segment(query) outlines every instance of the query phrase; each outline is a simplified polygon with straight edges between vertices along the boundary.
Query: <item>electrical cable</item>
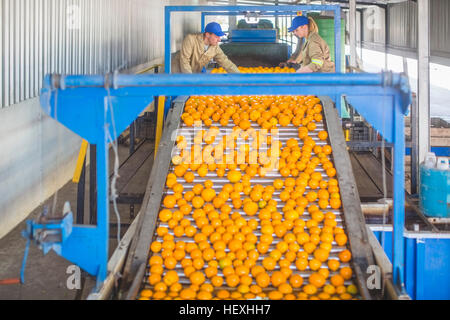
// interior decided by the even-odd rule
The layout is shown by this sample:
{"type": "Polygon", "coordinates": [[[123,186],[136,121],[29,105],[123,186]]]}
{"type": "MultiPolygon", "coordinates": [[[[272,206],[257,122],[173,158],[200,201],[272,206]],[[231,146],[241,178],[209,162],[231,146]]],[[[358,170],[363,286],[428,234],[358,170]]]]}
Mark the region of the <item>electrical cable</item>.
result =
{"type": "MultiPolygon", "coordinates": [[[[111,198],[113,202],[114,211],[116,216],[117,222],[117,245],[121,244],[120,243],[120,231],[121,223],[120,214],[117,205],[117,198],[118,196],[116,186],[116,180],[120,177],[119,172],[119,160],[117,140],[112,138],[109,129],[105,122],[105,131],[107,135],[107,141],[111,142],[111,144],[114,154],[114,170],[113,177],[111,183],[111,198]]],[[[112,127],[114,136],[116,136],[116,129],[115,125],[114,112],[110,97],[110,90],[108,86],[107,91],[107,96],[105,100],[105,115],[107,114],[108,108],[110,108],[111,116],[112,127]]]]}

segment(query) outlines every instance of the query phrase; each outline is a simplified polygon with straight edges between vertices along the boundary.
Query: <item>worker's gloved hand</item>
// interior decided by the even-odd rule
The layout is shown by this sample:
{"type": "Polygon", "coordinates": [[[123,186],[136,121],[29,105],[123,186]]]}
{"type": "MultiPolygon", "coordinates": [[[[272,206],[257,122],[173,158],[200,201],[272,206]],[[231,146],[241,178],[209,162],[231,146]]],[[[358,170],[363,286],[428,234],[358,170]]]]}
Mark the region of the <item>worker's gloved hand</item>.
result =
{"type": "Polygon", "coordinates": [[[296,70],[300,69],[301,68],[301,64],[293,63],[289,62],[288,64],[287,62],[287,67],[292,68],[296,70]]]}
{"type": "Polygon", "coordinates": [[[280,68],[284,68],[287,67],[288,63],[286,62],[281,62],[279,65],[280,68]]]}

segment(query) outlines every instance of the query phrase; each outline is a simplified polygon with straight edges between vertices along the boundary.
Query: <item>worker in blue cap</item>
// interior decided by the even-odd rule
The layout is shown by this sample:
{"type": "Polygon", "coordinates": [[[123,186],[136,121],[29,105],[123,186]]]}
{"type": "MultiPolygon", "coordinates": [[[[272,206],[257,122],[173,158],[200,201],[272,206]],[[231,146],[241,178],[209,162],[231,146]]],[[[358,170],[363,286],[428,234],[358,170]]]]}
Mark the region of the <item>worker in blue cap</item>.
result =
{"type": "Polygon", "coordinates": [[[319,30],[317,25],[312,18],[304,16],[298,16],[293,19],[292,24],[288,31],[291,32],[300,39],[304,39],[303,45],[299,44],[296,51],[287,62],[288,63],[300,64],[302,66],[295,72],[302,73],[311,73],[316,72],[331,73],[335,73],[335,65],[333,61],[331,61],[329,46],[320,36],[318,32],[319,30]]]}
{"type": "Polygon", "coordinates": [[[172,72],[175,73],[198,73],[205,72],[207,64],[212,60],[216,62],[229,73],[238,73],[240,72],[236,65],[225,55],[219,45],[220,38],[225,35],[221,28],[220,23],[212,22],[206,25],[204,33],[192,34],[187,35],[183,41],[181,50],[177,56],[173,59],[172,72]]]}

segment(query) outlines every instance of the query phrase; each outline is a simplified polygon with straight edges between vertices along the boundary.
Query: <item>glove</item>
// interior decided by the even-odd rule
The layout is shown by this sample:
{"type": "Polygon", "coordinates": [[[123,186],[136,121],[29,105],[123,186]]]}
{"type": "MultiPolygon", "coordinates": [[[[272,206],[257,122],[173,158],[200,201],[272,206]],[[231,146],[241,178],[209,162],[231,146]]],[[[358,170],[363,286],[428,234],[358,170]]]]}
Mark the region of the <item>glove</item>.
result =
{"type": "Polygon", "coordinates": [[[287,66],[290,68],[294,68],[293,69],[297,70],[301,68],[301,64],[293,63],[289,62],[288,64],[287,62],[287,66]]]}

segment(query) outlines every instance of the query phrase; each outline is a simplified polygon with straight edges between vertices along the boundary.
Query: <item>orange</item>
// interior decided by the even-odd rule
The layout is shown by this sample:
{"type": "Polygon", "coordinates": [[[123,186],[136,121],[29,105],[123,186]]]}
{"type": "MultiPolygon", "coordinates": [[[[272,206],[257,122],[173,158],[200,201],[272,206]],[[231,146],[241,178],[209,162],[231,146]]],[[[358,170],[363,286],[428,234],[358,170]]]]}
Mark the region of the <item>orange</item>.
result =
{"type": "Polygon", "coordinates": [[[271,277],[271,282],[273,286],[277,287],[281,285],[281,284],[286,282],[286,276],[280,271],[274,271],[271,277]]]}
{"type": "Polygon", "coordinates": [[[336,294],[340,294],[338,295],[345,293],[346,293],[347,290],[345,286],[344,285],[340,285],[336,287],[336,294]]]}
{"type": "Polygon", "coordinates": [[[265,288],[270,284],[271,280],[270,276],[265,272],[260,272],[256,277],[256,282],[259,287],[264,288],[265,288]]]}
{"type": "Polygon", "coordinates": [[[210,267],[205,268],[205,274],[208,278],[212,278],[212,277],[216,276],[218,271],[216,267],[208,266],[210,267]]]}
{"type": "Polygon", "coordinates": [[[328,135],[327,131],[320,131],[318,134],[319,139],[322,140],[326,140],[328,136],[328,135]]]}
{"type": "Polygon", "coordinates": [[[348,293],[344,293],[340,295],[340,298],[343,300],[348,300],[352,299],[352,296],[348,293]]]}
{"type": "Polygon", "coordinates": [[[274,188],[278,190],[282,188],[284,184],[283,181],[284,180],[279,179],[275,179],[273,183],[274,188]]]}
{"type": "Polygon", "coordinates": [[[318,289],[317,288],[317,287],[311,284],[310,284],[303,286],[303,292],[307,294],[308,295],[312,295],[316,293],[318,289]]]}
{"type": "Polygon", "coordinates": [[[180,293],[180,298],[181,298],[185,300],[191,300],[195,299],[196,295],[195,291],[194,291],[191,289],[182,289],[180,293]]]}
{"type": "Polygon", "coordinates": [[[164,269],[162,265],[154,265],[152,266],[151,266],[150,270],[150,274],[156,274],[161,275],[163,273],[164,269]]]}
{"type": "Polygon", "coordinates": [[[173,253],[173,257],[178,261],[182,260],[185,256],[185,251],[180,249],[175,249],[173,253]]]}
{"type": "Polygon", "coordinates": [[[226,277],[235,273],[234,269],[232,265],[228,266],[227,266],[223,268],[222,267],[222,272],[225,277],[226,277]]]}
{"type": "Polygon", "coordinates": [[[156,284],[155,283],[154,290],[157,291],[166,291],[167,289],[167,285],[165,283],[161,282],[160,282],[156,284]]]}
{"type": "Polygon", "coordinates": [[[258,210],[258,204],[254,202],[248,202],[244,204],[243,209],[246,214],[250,216],[251,216],[255,215],[258,210]]]}
{"type": "Polygon", "coordinates": [[[336,169],[332,168],[330,168],[326,170],[326,174],[330,177],[334,177],[336,174],[336,169]]]}
{"type": "Polygon", "coordinates": [[[261,286],[260,288],[258,285],[251,285],[250,288],[250,292],[254,294],[258,294],[262,292],[261,286]]]}
{"type": "Polygon", "coordinates": [[[325,284],[325,280],[326,280],[324,276],[319,273],[314,273],[310,275],[308,280],[310,284],[314,285],[315,287],[320,288],[325,284]]]}
{"type": "Polygon", "coordinates": [[[317,193],[313,191],[311,191],[307,193],[306,197],[309,202],[312,202],[316,200],[317,198],[317,193]]]}
{"type": "Polygon", "coordinates": [[[227,285],[234,288],[235,287],[239,284],[240,278],[239,280],[239,276],[233,274],[226,277],[226,281],[227,285]]]}
{"type": "Polygon", "coordinates": [[[311,242],[308,242],[303,245],[304,252],[305,250],[307,253],[311,253],[315,250],[316,246],[315,244],[311,242]]]}
{"type": "Polygon", "coordinates": [[[323,287],[323,292],[327,293],[328,294],[333,295],[336,291],[335,287],[333,285],[327,284],[323,287]]]}
{"type": "Polygon", "coordinates": [[[196,258],[198,259],[194,259],[193,262],[192,266],[196,269],[199,270],[203,268],[204,264],[204,260],[201,258],[196,258]]]}
{"type": "Polygon", "coordinates": [[[179,225],[180,226],[177,226],[173,228],[174,234],[176,237],[180,237],[183,236],[184,232],[184,227],[183,227],[179,225]]]}
{"type": "Polygon", "coordinates": [[[195,177],[193,173],[191,172],[187,172],[184,174],[184,178],[187,183],[190,183],[194,181],[195,177]]]}
{"type": "Polygon", "coordinates": [[[342,262],[346,262],[350,261],[351,257],[351,253],[350,251],[346,249],[346,250],[341,251],[338,256],[339,256],[340,261],[342,262]]]}
{"type": "Polygon", "coordinates": [[[162,265],[163,263],[163,259],[159,256],[153,255],[149,260],[149,264],[150,266],[157,265],[162,265]]]}
{"type": "Polygon", "coordinates": [[[175,258],[170,256],[171,257],[166,258],[164,262],[164,266],[168,269],[174,269],[176,267],[177,261],[175,258]]]}
{"type": "Polygon", "coordinates": [[[319,248],[314,251],[314,257],[321,262],[325,262],[328,258],[328,254],[329,255],[327,251],[323,249],[319,248]]]}
{"type": "Polygon", "coordinates": [[[303,282],[303,278],[299,275],[298,274],[294,274],[289,278],[289,282],[293,288],[300,288],[302,286],[303,282]]]}
{"type": "Polygon", "coordinates": [[[321,266],[322,263],[318,260],[314,258],[309,261],[309,265],[310,269],[314,271],[318,270],[321,266]]]}
{"type": "Polygon", "coordinates": [[[334,274],[330,279],[332,285],[336,287],[341,286],[343,286],[344,282],[344,278],[339,274],[334,274]]]}
{"type": "Polygon", "coordinates": [[[176,199],[174,195],[168,195],[164,198],[163,202],[164,206],[168,208],[172,208],[174,207],[176,203],[176,199]]]}
{"type": "Polygon", "coordinates": [[[300,258],[298,259],[297,259],[295,264],[296,264],[297,269],[300,271],[306,270],[306,269],[308,266],[308,261],[309,260],[300,258]]]}
{"type": "Polygon", "coordinates": [[[150,298],[153,294],[152,290],[148,289],[145,289],[141,291],[140,296],[141,297],[150,298]]]}
{"type": "Polygon", "coordinates": [[[148,278],[148,283],[149,281],[150,285],[153,285],[159,282],[161,282],[161,275],[159,274],[151,274],[148,278]]]}
{"type": "Polygon", "coordinates": [[[358,292],[358,290],[356,286],[352,284],[347,287],[347,292],[353,295],[356,295],[358,292]]]}
{"type": "Polygon", "coordinates": [[[322,147],[322,152],[326,154],[327,155],[331,154],[332,150],[331,146],[327,145],[326,145],[322,147]]]}
{"type": "Polygon", "coordinates": [[[197,299],[200,300],[211,300],[212,296],[212,294],[210,292],[204,291],[203,290],[201,291],[197,294],[197,299]]]}
{"type": "Polygon", "coordinates": [[[189,278],[192,284],[196,285],[200,285],[205,282],[205,277],[203,273],[204,272],[196,271],[189,276],[189,278]]]}
{"type": "Polygon", "coordinates": [[[288,294],[292,293],[293,290],[291,285],[287,283],[282,283],[278,288],[279,291],[283,294],[288,294]]]}
{"type": "Polygon", "coordinates": [[[232,170],[228,172],[227,177],[231,183],[236,183],[240,181],[242,176],[240,172],[235,170],[232,170]]]}
{"type": "Polygon", "coordinates": [[[186,204],[185,205],[181,205],[180,207],[180,211],[184,214],[182,215],[186,215],[188,214],[192,211],[192,207],[190,205],[186,204]]]}
{"type": "Polygon", "coordinates": [[[229,291],[225,290],[221,290],[219,291],[218,291],[216,295],[218,297],[216,298],[223,299],[227,299],[231,296],[230,295],[229,291]]]}
{"type": "Polygon", "coordinates": [[[213,286],[218,287],[222,286],[223,282],[224,282],[223,277],[219,276],[216,275],[211,278],[211,282],[213,286]]]}
{"type": "Polygon", "coordinates": [[[170,272],[169,270],[163,278],[164,283],[168,286],[170,286],[179,281],[178,273],[176,271],[172,270],[170,272]]]}
{"type": "Polygon", "coordinates": [[[154,241],[153,243],[152,241],[151,247],[151,251],[154,253],[156,253],[160,251],[162,246],[161,242],[154,241]]]}
{"type": "MultiPolygon", "coordinates": [[[[172,213],[171,211],[167,209],[162,209],[159,214],[159,218],[162,222],[166,222],[170,220],[172,217],[172,213]]],[[[172,198],[166,201],[171,205],[172,198]]]]}
{"type": "Polygon", "coordinates": [[[266,270],[274,270],[276,265],[276,260],[274,258],[270,257],[267,257],[263,259],[262,264],[266,270]]]}
{"type": "Polygon", "coordinates": [[[352,271],[350,267],[344,267],[340,269],[340,275],[346,280],[347,280],[351,279],[352,275],[352,271]]]}
{"type": "Polygon", "coordinates": [[[335,271],[339,268],[340,264],[338,260],[334,259],[330,259],[329,261],[328,259],[328,267],[331,271],[335,271]]]}
{"type": "Polygon", "coordinates": [[[268,297],[271,300],[279,300],[283,298],[283,294],[279,291],[278,290],[274,290],[269,292],[268,297]]]}
{"type": "Polygon", "coordinates": [[[338,245],[340,246],[344,246],[347,242],[347,237],[344,233],[340,233],[335,236],[335,240],[338,245]]]}
{"type": "Polygon", "coordinates": [[[195,196],[192,200],[192,203],[193,207],[197,209],[201,208],[204,204],[204,202],[205,202],[203,198],[199,196],[195,196]]]}
{"type": "Polygon", "coordinates": [[[197,231],[197,229],[193,226],[187,226],[184,230],[185,233],[187,237],[193,237],[197,231]]]}
{"type": "Polygon", "coordinates": [[[215,190],[212,188],[207,188],[201,191],[201,197],[205,200],[203,201],[209,202],[211,201],[215,198],[216,194],[215,190]]]}
{"type": "Polygon", "coordinates": [[[242,275],[240,278],[240,280],[241,284],[245,285],[250,286],[253,280],[253,278],[251,276],[247,275],[242,275]]]}

